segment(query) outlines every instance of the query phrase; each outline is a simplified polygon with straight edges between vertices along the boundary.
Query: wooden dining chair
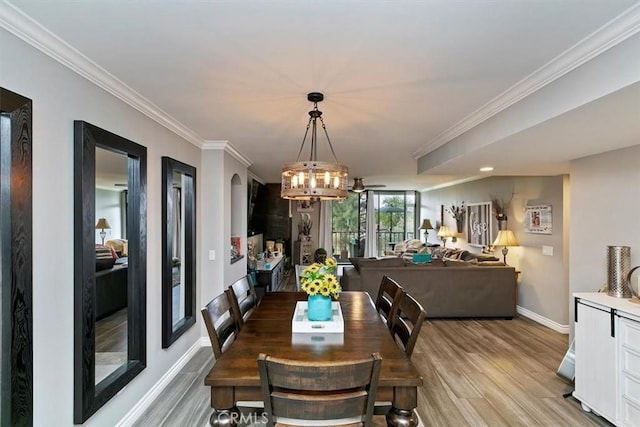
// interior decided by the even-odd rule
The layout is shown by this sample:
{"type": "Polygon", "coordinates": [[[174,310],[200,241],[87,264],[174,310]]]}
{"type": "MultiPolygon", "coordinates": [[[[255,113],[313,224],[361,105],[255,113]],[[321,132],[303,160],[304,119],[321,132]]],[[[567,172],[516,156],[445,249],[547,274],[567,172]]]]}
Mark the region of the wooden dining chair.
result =
{"type": "MultiPolygon", "coordinates": [[[[391,334],[398,345],[405,353],[410,358],[411,358],[419,333],[426,317],[426,311],[416,299],[406,292],[402,291],[397,307],[388,323],[391,334]]],[[[392,407],[391,402],[377,402],[374,411],[374,415],[386,415],[392,407]]]]}
{"type": "Polygon", "coordinates": [[[336,426],[340,425],[357,426],[371,426],[378,381],[382,359],[379,353],[374,353],[368,358],[358,360],[326,362],[310,361],[298,361],[273,357],[263,354],[258,356],[258,364],[265,411],[268,426],[317,425],[336,426]]]}
{"type": "Polygon", "coordinates": [[[391,319],[390,324],[390,330],[394,338],[409,357],[411,356],[421,328],[426,317],[426,311],[418,301],[408,293],[403,292],[394,315],[391,319]]]}
{"type": "Polygon", "coordinates": [[[209,336],[215,358],[218,359],[225,350],[234,340],[236,335],[239,331],[233,310],[227,293],[222,293],[209,302],[201,311],[209,336]]]}
{"type": "Polygon", "coordinates": [[[390,324],[389,319],[391,319],[395,313],[395,311],[402,295],[403,289],[396,281],[385,275],[382,279],[377,296],[375,305],[378,312],[390,330],[390,324]]]}
{"type": "Polygon", "coordinates": [[[228,295],[234,315],[236,319],[238,330],[240,330],[246,320],[251,314],[258,303],[258,298],[250,276],[247,275],[235,281],[226,291],[228,295]]]}

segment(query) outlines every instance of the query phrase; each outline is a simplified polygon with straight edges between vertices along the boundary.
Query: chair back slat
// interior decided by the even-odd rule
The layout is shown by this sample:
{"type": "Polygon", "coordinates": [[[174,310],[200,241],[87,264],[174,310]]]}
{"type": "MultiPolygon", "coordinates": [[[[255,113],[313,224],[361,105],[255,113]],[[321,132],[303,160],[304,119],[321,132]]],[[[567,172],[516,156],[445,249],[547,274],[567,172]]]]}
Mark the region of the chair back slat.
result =
{"type": "Polygon", "coordinates": [[[419,302],[408,293],[403,292],[394,316],[391,321],[390,326],[390,330],[396,341],[400,343],[406,354],[411,357],[415,344],[419,335],[420,330],[426,317],[426,311],[419,302]]]}
{"type": "Polygon", "coordinates": [[[336,362],[308,362],[277,358],[261,354],[258,359],[265,411],[269,420],[267,425],[273,425],[274,419],[315,420],[337,420],[346,420],[352,423],[354,419],[366,426],[371,424],[373,413],[378,380],[382,359],[378,353],[374,353],[369,358],[357,360],[336,362]]]}
{"type": "Polygon", "coordinates": [[[217,296],[204,307],[201,311],[203,318],[210,340],[215,358],[219,358],[222,353],[230,343],[234,340],[238,330],[237,323],[227,294],[224,293],[217,296]]]}
{"type": "Polygon", "coordinates": [[[226,291],[230,300],[238,325],[238,329],[241,329],[245,321],[251,314],[258,303],[258,300],[256,292],[249,275],[246,275],[234,282],[226,291]]]}
{"type": "Polygon", "coordinates": [[[385,275],[382,279],[378,294],[376,300],[376,308],[383,320],[390,329],[390,323],[389,319],[393,318],[396,309],[402,295],[403,289],[395,280],[385,275]]]}

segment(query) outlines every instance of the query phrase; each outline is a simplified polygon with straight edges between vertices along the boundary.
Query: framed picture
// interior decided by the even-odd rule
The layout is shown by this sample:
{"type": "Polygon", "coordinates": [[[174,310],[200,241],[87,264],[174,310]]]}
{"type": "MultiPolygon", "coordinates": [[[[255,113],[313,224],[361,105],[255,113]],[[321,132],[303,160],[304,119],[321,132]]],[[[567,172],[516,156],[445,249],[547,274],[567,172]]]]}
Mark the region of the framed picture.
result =
{"type": "Polygon", "coordinates": [[[492,206],[491,202],[483,202],[481,203],[473,203],[467,205],[467,211],[466,215],[467,219],[467,236],[469,245],[479,247],[491,245],[492,227],[492,206]]]}
{"type": "Polygon", "coordinates": [[[532,205],[526,207],[524,222],[524,230],[526,233],[541,234],[552,234],[552,205],[532,205]]]}

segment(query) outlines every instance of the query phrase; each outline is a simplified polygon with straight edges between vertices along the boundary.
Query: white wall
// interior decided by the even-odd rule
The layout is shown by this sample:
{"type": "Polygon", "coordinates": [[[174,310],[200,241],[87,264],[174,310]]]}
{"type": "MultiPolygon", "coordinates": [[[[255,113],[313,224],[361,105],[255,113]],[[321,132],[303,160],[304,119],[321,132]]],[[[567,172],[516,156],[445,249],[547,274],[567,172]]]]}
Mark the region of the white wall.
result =
{"type": "MultiPolygon", "coordinates": [[[[440,218],[440,205],[448,208],[452,205],[460,206],[463,201],[467,204],[491,201],[493,195],[512,204],[508,212],[508,228],[514,232],[520,246],[509,248],[507,263],[521,272],[518,284],[518,306],[531,316],[557,330],[565,331],[568,327],[569,315],[567,306],[569,286],[566,273],[565,250],[567,244],[563,217],[566,179],[561,176],[556,177],[493,177],[432,191],[421,193],[421,219],[428,218],[435,227],[440,218]],[[551,204],[553,211],[553,235],[546,235],[525,233],[523,223],[525,206],[538,203],[551,204]],[[554,256],[542,256],[542,245],[553,246],[554,256]]],[[[453,246],[450,240],[447,245],[478,252],[478,248],[468,246],[464,235],[453,246]]],[[[445,211],[444,216],[444,223],[455,230],[455,221],[451,215],[445,211]]],[[[429,242],[437,242],[435,235],[436,230],[431,230],[429,242]]],[[[497,224],[494,219],[492,241],[497,234],[497,224]]],[[[494,252],[496,256],[502,259],[501,248],[494,252]]]]}
{"type": "MultiPolygon", "coordinates": [[[[203,249],[200,255],[200,280],[202,292],[199,304],[203,306],[226,288],[234,281],[247,274],[246,244],[247,226],[247,166],[226,151],[223,147],[215,146],[215,148],[206,148],[202,153],[202,170],[199,180],[201,211],[198,226],[201,231],[203,249]],[[231,215],[236,215],[235,221],[240,223],[241,234],[245,257],[231,265],[230,258],[231,215]],[[232,212],[231,195],[233,191],[232,186],[232,178],[237,174],[241,180],[242,199],[233,205],[239,212],[232,212]],[[215,259],[209,259],[210,251],[214,251],[215,259]]],[[[205,326],[201,324],[201,332],[203,336],[207,335],[205,326]]]]}
{"type": "MultiPolygon", "coordinates": [[[[607,245],[623,245],[631,247],[631,266],[640,265],[640,144],[632,147],[571,161],[571,218],[572,230],[570,239],[571,251],[569,259],[570,273],[570,292],[594,292],[607,282],[607,245]]],[[[569,302],[571,326],[573,334],[573,297],[569,302]]],[[[634,273],[633,282],[637,285],[637,277],[634,273]]]]}
{"type": "MultiPolygon", "coordinates": [[[[147,318],[147,368],[83,425],[90,426],[114,426],[201,336],[199,325],[194,326],[166,351],[161,348],[161,156],[166,155],[195,166],[200,166],[200,150],[78,75],[4,31],[0,29],[0,51],[2,55],[0,70],[0,86],[33,99],[33,239],[34,421],[35,426],[71,426],[73,422],[73,333],[74,329],[73,230],[73,120],[84,120],[148,147],[148,163],[147,318]]],[[[214,181],[209,186],[218,186],[220,182],[214,181]]],[[[198,219],[202,218],[198,204],[198,219]]],[[[198,238],[197,247],[202,247],[198,238]]]]}

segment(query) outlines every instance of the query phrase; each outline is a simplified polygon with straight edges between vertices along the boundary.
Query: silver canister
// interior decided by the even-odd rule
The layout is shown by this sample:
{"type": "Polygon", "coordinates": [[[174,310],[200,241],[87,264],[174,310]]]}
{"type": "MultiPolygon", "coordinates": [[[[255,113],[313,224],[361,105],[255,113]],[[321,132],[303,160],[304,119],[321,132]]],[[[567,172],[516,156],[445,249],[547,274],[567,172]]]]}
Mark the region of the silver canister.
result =
{"type": "Polygon", "coordinates": [[[632,296],[627,277],[630,270],[630,246],[607,246],[607,273],[608,295],[611,296],[621,298],[631,298],[632,296]]]}

